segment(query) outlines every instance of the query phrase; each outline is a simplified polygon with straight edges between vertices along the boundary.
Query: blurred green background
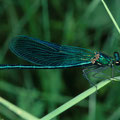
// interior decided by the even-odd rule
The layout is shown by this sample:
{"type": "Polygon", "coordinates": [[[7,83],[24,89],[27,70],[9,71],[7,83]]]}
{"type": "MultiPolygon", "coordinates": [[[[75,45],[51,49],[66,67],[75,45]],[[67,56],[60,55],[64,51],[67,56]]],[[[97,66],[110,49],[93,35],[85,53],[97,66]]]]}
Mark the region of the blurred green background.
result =
{"type": "MultiPolygon", "coordinates": [[[[93,50],[101,51],[108,54],[112,56],[114,51],[119,51],[120,47],[120,42],[119,35],[100,0],[35,0],[1,0],[0,3],[0,63],[3,64],[29,64],[29,63],[17,57],[10,52],[9,47],[9,43],[11,39],[17,35],[26,35],[43,40],[53,42],[58,44],[67,45],[77,46],[93,50]]],[[[0,96],[11,102],[19,107],[35,116],[40,118],[47,114],[74,97],[84,91],[90,87],[88,81],[83,77],[81,68],[69,68],[71,69],[57,70],[0,70],[0,96]]],[[[85,100],[76,105],[63,113],[53,120],[114,120],[120,120],[120,82],[113,82],[97,92],[97,95],[93,95],[85,100]]],[[[110,1],[105,1],[110,9],[119,26],[120,24],[120,0],[112,0],[110,1]]],[[[0,104],[0,119],[9,120],[23,120],[6,108],[0,104]]]]}

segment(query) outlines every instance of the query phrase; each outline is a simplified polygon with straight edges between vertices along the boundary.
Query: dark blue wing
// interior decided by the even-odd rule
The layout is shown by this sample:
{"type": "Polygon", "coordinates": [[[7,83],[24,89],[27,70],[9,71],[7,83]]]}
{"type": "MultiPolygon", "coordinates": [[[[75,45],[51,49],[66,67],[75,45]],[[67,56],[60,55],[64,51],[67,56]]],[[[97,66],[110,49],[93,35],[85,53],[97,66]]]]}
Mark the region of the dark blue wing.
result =
{"type": "Polygon", "coordinates": [[[91,64],[91,60],[94,56],[95,54],[94,52],[87,49],[77,47],[67,46],[63,46],[57,45],[53,43],[48,42],[37,39],[31,37],[20,35],[13,39],[10,44],[10,48],[13,53],[21,58],[22,58],[30,62],[38,65],[43,66],[43,68],[48,66],[50,68],[51,66],[51,68],[55,67],[56,68],[60,68],[78,66],[90,65],[91,64]]]}

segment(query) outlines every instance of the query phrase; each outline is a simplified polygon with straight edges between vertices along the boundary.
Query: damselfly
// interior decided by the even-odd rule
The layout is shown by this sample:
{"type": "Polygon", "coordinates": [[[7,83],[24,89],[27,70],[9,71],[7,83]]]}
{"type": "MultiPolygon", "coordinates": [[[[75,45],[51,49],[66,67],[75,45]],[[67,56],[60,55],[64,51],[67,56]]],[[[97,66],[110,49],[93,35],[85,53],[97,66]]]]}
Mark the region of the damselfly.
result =
{"type": "MultiPolygon", "coordinates": [[[[91,67],[100,70],[103,68],[108,67],[112,67],[112,69],[114,65],[120,65],[120,59],[119,54],[118,52],[114,52],[114,57],[111,57],[107,55],[100,52],[95,52],[84,48],[69,46],[63,45],[59,45],[52,43],[44,41],[30,37],[22,35],[21,35],[19,36],[18,36],[13,39],[12,40],[10,44],[10,49],[14,54],[23,59],[35,64],[36,65],[10,65],[4,64],[6,65],[0,65],[0,69],[55,69],[75,67],[81,67],[89,69],[87,68],[91,67]]],[[[86,73],[86,69],[83,70],[84,75],[88,80],[86,73]]]]}

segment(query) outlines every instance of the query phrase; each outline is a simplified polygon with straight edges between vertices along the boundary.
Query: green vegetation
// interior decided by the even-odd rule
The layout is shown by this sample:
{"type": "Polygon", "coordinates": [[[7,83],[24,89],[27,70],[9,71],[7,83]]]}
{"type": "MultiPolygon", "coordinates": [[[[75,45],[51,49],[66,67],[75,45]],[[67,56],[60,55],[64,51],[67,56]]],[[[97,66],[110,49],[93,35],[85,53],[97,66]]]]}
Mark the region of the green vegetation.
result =
{"type": "MultiPolygon", "coordinates": [[[[112,56],[114,51],[120,52],[120,41],[119,37],[120,13],[119,0],[111,1],[105,1],[107,5],[115,19],[111,19],[109,15],[104,6],[100,0],[95,0],[91,1],[87,0],[81,1],[83,0],[65,0],[67,1],[61,0],[22,0],[18,1],[10,0],[0,1],[0,27],[1,25],[0,34],[0,64],[31,64],[18,58],[9,51],[9,42],[14,36],[19,35],[26,35],[41,39],[42,40],[54,42],[60,44],[76,46],[89,49],[98,51],[102,51],[112,56]]],[[[96,87],[87,90],[89,88],[89,84],[87,80],[83,77],[81,68],[69,68],[71,69],[57,70],[0,70],[0,120],[21,120],[25,119],[32,120],[37,120],[41,118],[44,120],[48,120],[44,116],[48,114],[48,119],[49,117],[59,115],[53,119],[56,120],[105,120],[107,119],[112,120],[116,120],[120,119],[120,97],[119,93],[120,87],[120,82],[103,81],[102,84],[112,82],[99,90],[98,89],[97,94],[92,94],[89,98],[85,99],[84,98],[96,91],[96,87]],[[82,99],[84,99],[79,104],[78,102],[82,99]],[[57,109],[60,105],[62,109],[57,109]],[[89,91],[93,89],[92,93],[89,91]],[[64,112],[61,115],[60,112],[64,112]],[[73,102],[68,102],[70,100],[73,102]],[[83,97],[80,93],[82,93],[83,97]],[[69,107],[74,106],[71,108],[69,107]],[[69,109],[66,111],[64,110],[69,109]]],[[[99,89],[101,82],[97,87],[99,89]]],[[[94,78],[90,79],[94,82],[94,78]]]]}

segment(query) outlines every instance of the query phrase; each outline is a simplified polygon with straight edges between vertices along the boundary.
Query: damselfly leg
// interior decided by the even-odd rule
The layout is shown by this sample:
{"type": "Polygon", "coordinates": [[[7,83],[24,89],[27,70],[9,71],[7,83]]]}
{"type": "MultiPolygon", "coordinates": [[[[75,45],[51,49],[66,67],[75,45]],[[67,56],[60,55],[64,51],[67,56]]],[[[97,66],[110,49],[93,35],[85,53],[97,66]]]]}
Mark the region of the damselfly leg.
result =
{"type": "MultiPolygon", "coordinates": [[[[89,73],[95,72],[94,73],[92,76],[95,78],[104,79],[100,76],[96,76],[99,75],[108,76],[108,75],[103,72],[107,69],[108,69],[108,65],[107,67],[92,67],[91,69],[91,67],[83,70],[83,76],[87,79],[91,86],[94,86],[96,84],[92,82],[88,77],[89,73]]],[[[111,77],[109,77],[109,78],[110,78],[111,77]]]]}
{"type": "MultiPolygon", "coordinates": [[[[105,70],[109,68],[109,66],[105,66],[107,67],[100,67],[96,69],[94,69],[95,74],[94,72],[93,77],[98,78],[102,79],[100,78],[104,79],[104,77],[100,77],[96,75],[99,74],[100,76],[100,74],[104,76],[109,76],[105,73],[104,72],[105,70]]],[[[109,80],[109,77],[108,78],[109,80]]]]}
{"type": "Polygon", "coordinates": [[[95,67],[90,67],[82,70],[83,72],[83,76],[87,79],[91,86],[92,86],[96,85],[88,78],[88,74],[96,69],[95,67]]]}

